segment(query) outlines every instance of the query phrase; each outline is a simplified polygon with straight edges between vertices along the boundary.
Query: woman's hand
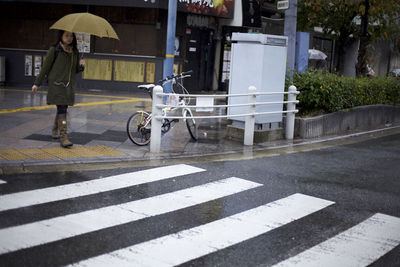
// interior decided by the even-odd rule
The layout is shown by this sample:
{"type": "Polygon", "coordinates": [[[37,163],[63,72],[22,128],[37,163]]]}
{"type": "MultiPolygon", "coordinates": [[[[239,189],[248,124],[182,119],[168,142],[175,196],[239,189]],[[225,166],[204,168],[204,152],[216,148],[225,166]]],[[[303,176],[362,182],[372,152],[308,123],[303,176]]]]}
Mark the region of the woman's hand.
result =
{"type": "Polygon", "coordinates": [[[85,60],[84,59],[80,59],[80,63],[79,61],[80,66],[85,67],[85,60]]]}
{"type": "Polygon", "coordinates": [[[38,89],[39,88],[35,85],[33,85],[32,88],[32,93],[35,93],[33,94],[37,93],[38,89]]]}

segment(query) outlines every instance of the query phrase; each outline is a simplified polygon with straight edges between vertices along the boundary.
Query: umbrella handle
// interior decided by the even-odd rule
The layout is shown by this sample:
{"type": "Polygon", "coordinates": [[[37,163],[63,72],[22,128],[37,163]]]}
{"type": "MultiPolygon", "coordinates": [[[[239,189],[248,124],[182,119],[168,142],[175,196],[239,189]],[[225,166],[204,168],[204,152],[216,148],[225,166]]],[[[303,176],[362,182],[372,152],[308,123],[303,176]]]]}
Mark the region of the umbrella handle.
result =
{"type": "Polygon", "coordinates": [[[79,54],[81,54],[79,58],[79,64],[81,59],[82,60],[84,55],[83,51],[82,53],[79,54]]]}

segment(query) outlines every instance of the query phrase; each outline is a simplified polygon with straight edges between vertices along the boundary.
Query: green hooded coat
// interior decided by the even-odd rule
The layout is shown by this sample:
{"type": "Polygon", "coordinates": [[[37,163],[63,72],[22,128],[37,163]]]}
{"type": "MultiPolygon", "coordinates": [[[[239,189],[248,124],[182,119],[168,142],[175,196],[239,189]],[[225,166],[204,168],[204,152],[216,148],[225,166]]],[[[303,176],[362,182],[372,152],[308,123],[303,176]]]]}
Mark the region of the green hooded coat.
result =
{"type": "Polygon", "coordinates": [[[57,47],[52,46],[48,51],[42,68],[34,83],[35,85],[40,86],[47,74],[48,80],[48,87],[47,104],[52,105],[67,105],[71,106],[74,105],[75,95],[74,87],[76,79],[76,74],[84,70],[79,64],[79,52],[75,49],[70,53],[65,52],[59,44],[57,47]]]}

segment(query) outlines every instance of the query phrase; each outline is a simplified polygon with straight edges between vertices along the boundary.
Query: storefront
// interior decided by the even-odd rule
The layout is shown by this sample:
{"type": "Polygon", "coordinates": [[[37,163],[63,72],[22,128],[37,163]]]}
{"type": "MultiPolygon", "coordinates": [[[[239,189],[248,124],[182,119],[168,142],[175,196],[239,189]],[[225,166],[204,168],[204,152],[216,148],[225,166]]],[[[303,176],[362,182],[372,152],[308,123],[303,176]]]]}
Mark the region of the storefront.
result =
{"type": "Polygon", "coordinates": [[[203,90],[212,90],[212,78],[215,49],[215,42],[214,35],[216,31],[215,18],[190,14],[187,17],[187,27],[185,32],[186,42],[186,59],[183,65],[183,70],[193,70],[193,75],[187,82],[188,87],[196,91],[203,90]]]}
{"type": "Polygon", "coordinates": [[[68,13],[89,12],[105,18],[110,22],[120,37],[120,41],[112,39],[100,38],[88,35],[78,36],[81,55],[86,59],[87,65],[82,76],[77,82],[78,88],[114,89],[130,89],[140,83],[150,83],[162,78],[162,63],[165,44],[166,10],[159,8],[158,3],[143,5],[146,1],[136,1],[139,7],[133,6],[118,6],[117,3],[127,1],[95,1],[98,3],[113,2],[113,6],[63,4],[59,2],[75,2],[73,1],[52,1],[57,3],[37,3],[42,1],[36,1],[35,3],[19,2],[4,2],[0,4],[1,25],[0,34],[8,38],[0,38],[0,54],[6,57],[6,84],[10,85],[27,86],[32,84],[43,63],[47,49],[56,42],[57,32],[48,28],[57,20],[68,13]]]}
{"type": "MultiPolygon", "coordinates": [[[[115,0],[83,1],[70,1],[54,0],[42,1],[22,1],[0,2],[0,35],[0,55],[6,57],[6,85],[15,86],[30,86],[39,72],[44,60],[47,49],[56,42],[57,32],[48,28],[57,20],[67,14],[79,12],[89,12],[107,19],[115,29],[120,39],[116,40],[85,35],[78,35],[81,54],[86,61],[85,71],[77,81],[77,88],[104,89],[119,89],[130,90],[135,89],[138,84],[155,82],[161,79],[165,49],[168,12],[168,0],[115,0]]],[[[215,43],[220,40],[221,34],[219,24],[219,18],[232,19],[234,11],[234,0],[179,0],[178,5],[176,36],[175,71],[194,70],[193,78],[187,80],[187,86],[192,91],[213,90],[213,79],[219,76],[214,67],[217,48],[215,43]]]]}
{"type": "Polygon", "coordinates": [[[217,1],[205,0],[201,1],[189,0],[179,0],[178,11],[188,13],[186,17],[185,44],[185,58],[183,65],[183,70],[193,70],[193,74],[191,78],[186,81],[187,87],[194,91],[208,91],[213,90],[213,80],[219,74],[214,72],[214,68],[217,45],[216,44],[221,35],[219,31],[219,19],[229,19],[233,18],[234,12],[234,0],[221,0],[217,1]]]}

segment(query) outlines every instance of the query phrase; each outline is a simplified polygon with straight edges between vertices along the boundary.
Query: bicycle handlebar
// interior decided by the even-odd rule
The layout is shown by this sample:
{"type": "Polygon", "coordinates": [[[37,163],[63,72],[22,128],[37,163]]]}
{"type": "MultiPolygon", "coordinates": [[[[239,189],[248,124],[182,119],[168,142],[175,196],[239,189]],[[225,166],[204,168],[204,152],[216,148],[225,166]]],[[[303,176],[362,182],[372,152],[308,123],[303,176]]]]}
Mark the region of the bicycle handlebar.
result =
{"type": "MultiPolygon", "coordinates": [[[[190,71],[182,72],[181,74],[177,74],[169,76],[168,76],[164,79],[160,80],[157,84],[162,86],[165,82],[170,81],[177,78],[186,78],[192,76],[188,74],[194,73],[193,72],[193,70],[188,70],[190,71]]],[[[147,90],[151,97],[152,97],[152,92],[155,85],[156,84],[142,84],[144,85],[139,85],[138,88],[143,88],[147,90]]]]}
{"type": "Polygon", "coordinates": [[[190,71],[182,72],[181,74],[177,74],[169,76],[167,76],[167,77],[163,79],[158,81],[158,84],[161,85],[166,82],[177,78],[181,78],[190,77],[186,75],[193,73],[193,70],[188,70],[190,71]]]}
{"type": "Polygon", "coordinates": [[[193,73],[193,70],[188,70],[190,71],[182,72],[181,75],[185,75],[193,73]]]}

